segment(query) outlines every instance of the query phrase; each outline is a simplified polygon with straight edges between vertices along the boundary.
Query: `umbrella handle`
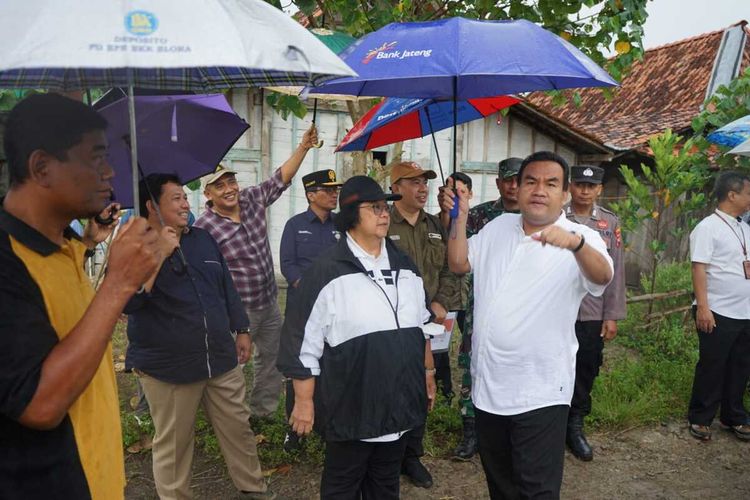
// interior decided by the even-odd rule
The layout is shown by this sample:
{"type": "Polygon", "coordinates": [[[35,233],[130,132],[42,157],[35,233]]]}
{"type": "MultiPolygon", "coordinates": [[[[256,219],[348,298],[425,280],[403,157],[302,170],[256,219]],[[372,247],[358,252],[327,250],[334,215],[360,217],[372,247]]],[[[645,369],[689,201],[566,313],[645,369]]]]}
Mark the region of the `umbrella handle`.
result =
{"type": "MultiPolygon", "coordinates": [[[[316,125],[317,110],[318,104],[318,100],[317,97],[314,101],[313,114],[312,121],[312,125],[316,125]]],[[[319,149],[324,145],[324,141],[320,140],[318,143],[313,146],[314,148],[319,149]]]]}

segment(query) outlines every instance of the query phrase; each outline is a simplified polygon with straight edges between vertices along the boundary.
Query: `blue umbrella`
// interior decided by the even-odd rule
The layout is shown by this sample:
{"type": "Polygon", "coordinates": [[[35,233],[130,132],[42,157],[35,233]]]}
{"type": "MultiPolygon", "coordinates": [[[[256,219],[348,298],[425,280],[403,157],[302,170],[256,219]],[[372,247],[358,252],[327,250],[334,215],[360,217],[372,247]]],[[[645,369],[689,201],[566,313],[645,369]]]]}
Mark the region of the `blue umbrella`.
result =
{"type": "Polygon", "coordinates": [[[733,148],[750,139],[750,115],[746,115],[716,130],[708,135],[707,139],[713,143],[733,148]]]}
{"type": "MultiPolygon", "coordinates": [[[[457,100],[523,93],[533,91],[585,87],[609,87],[618,85],[607,73],[570,43],[529,21],[479,21],[457,17],[429,22],[393,23],[363,37],[339,55],[359,76],[331,80],[310,90],[312,94],[317,93],[446,99],[453,99],[453,143],[454,171],[457,163],[456,136],[457,114],[457,100]]],[[[457,204],[452,215],[457,215],[457,204]]]]}
{"type": "Polygon", "coordinates": [[[343,94],[373,96],[457,99],[461,100],[542,90],[588,87],[609,87],[618,85],[607,73],[567,41],[529,21],[478,21],[458,17],[429,22],[393,23],[363,37],[339,55],[359,76],[334,79],[311,89],[311,93],[343,94]]]}

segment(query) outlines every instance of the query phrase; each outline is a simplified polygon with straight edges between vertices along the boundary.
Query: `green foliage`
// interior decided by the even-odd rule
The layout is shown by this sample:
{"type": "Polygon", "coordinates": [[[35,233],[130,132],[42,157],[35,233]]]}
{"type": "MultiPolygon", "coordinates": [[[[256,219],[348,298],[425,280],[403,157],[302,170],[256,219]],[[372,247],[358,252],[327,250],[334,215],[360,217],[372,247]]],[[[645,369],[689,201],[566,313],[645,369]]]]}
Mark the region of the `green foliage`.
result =
{"type": "Polygon", "coordinates": [[[201,186],[201,182],[200,179],[196,179],[184,185],[191,191],[196,191],[200,190],[201,186]]]}
{"type": "Polygon", "coordinates": [[[627,247],[628,238],[636,231],[645,228],[648,235],[648,247],[650,251],[649,285],[644,288],[650,293],[654,292],[656,274],[660,264],[665,261],[665,253],[669,244],[679,243],[697,222],[697,215],[705,204],[705,195],[703,189],[708,177],[707,170],[700,164],[696,165],[691,151],[693,146],[692,139],[682,143],[682,137],[668,129],[660,135],[652,137],[649,142],[654,160],[653,168],[641,163],[642,176],[637,176],[634,170],[625,165],[621,165],[620,172],[628,187],[626,197],[623,201],[611,204],[620,219],[627,247]]]}
{"type": "MultiPolygon", "coordinates": [[[[698,342],[690,312],[671,315],[654,325],[644,329],[648,303],[629,304],[627,320],[619,322],[619,335],[605,348],[606,360],[605,367],[596,381],[592,396],[594,403],[590,421],[601,427],[612,428],[621,428],[683,417],[687,408],[697,354],[698,342]]],[[[682,262],[659,266],[656,275],[654,292],[665,292],[691,288],[690,262],[682,262]]],[[[683,296],[658,302],[655,307],[657,312],[671,310],[690,303],[690,296],[683,296]]],[[[651,276],[644,274],[642,280],[645,288],[650,285],[651,276]]]]}
{"type": "Polygon", "coordinates": [[[266,102],[277,111],[284,120],[287,120],[290,113],[301,119],[306,115],[307,109],[304,103],[296,96],[283,94],[276,92],[268,92],[266,96],[266,102]]]}
{"type": "Polygon", "coordinates": [[[123,441],[123,448],[127,448],[139,442],[145,437],[153,436],[155,431],[150,415],[147,414],[139,415],[127,409],[121,409],[121,421],[123,441]]]}
{"type": "Polygon", "coordinates": [[[750,172],[750,158],[736,155],[728,155],[724,154],[731,148],[718,145],[713,145],[706,139],[707,135],[718,128],[746,115],[750,114],[750,68],[747,68],[742,74],[733,80],[726,86],[722,85],[717,90],[704,104],[704,110],[692,120],[692,127],[694,132],[693,141],[696,151],[696,161],[701,165],[706,167],[710,164],[718,165],[722,169],[732,169],[737,168],[750,172]]]}

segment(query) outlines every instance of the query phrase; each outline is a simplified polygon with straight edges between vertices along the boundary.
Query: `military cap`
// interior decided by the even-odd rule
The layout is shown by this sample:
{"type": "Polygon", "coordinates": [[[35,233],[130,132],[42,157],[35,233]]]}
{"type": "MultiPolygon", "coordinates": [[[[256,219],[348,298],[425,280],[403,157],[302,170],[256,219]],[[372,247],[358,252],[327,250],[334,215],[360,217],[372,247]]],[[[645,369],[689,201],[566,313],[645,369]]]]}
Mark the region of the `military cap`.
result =
{"type": "Polygon", "coordinates": [[[322,187],[337,187],[342,185],[341,181],[337,183],[336,172],[330,168],[325,170],[315,171],[302,177],[302,182],[306,191],[322,187]]]}
{"type": "Polygon", "coordinates": [[[498,177],[505,179],[505,178],[512,177],[517,175],[523,162],[522,158],[511,157],[506,159],[499,162],[498,177]]]}

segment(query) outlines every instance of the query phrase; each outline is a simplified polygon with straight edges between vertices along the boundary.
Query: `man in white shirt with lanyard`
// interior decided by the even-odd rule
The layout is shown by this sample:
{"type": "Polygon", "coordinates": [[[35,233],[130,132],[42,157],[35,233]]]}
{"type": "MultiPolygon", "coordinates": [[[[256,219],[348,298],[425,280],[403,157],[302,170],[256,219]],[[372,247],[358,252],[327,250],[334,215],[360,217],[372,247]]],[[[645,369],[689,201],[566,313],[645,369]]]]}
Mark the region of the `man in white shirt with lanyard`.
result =
{"type": "MultiPolygon", "coordinates": [[[[459,188],[459,215],[453,223],[448,245],[449,264],[452,271],[458,273],[474,272],[474,329],[472,339],[472,397],[475,407],[479,452],[486,475],[491,498],[558,498],[562,479],[567,416],[574,386],[577,343],[574,326],[581,302],[586,294],[601,295],[613,276],[613,266],[604,242],[596,231],[568,220],[562,210],[568,188],[568,166],[565,160],[553,152],[536,152],[525,159],[518,173],[520,214],[504,214],[490,222],[476,235],[466,240],[467,199],[459,188]]],[[[442,208],[451,209],[454,199],[447,195],[442,208]]]]}
{"type": "Polygon", "coordinates": [[[736,172],[724,172],[717,178],[714,192],[718,202],[717,209],[697,225],[690,235],[692,274],[695,298],[694,308],[699,340],[699,359],[696,367],[688,415],[690,432],[696,439],[707,440],[711,438],[710,426],[719,406],[721,427],[735,434],[739,439],[750,440],[750,423],[743,401],[744,388],[750,373],[750,255],[750,229],[739,217],[750,208],[750,177],[736,172]]]}

